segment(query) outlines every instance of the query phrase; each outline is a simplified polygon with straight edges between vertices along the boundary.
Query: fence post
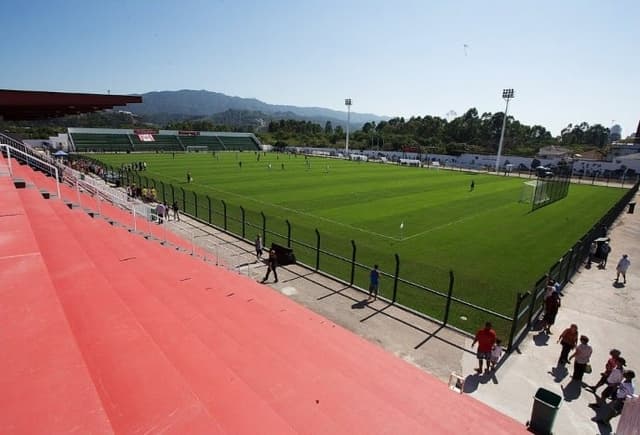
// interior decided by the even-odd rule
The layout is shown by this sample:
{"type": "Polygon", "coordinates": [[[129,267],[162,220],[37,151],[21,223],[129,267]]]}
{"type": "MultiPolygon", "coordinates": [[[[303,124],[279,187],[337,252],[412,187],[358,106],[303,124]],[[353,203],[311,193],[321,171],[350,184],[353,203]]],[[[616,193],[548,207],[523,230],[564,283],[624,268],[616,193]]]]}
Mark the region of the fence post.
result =
{"type": "Polygon", "coordinates": [[[524,295],[519,292],[518,291],[516,303],[513,316],[512,321],[508,344],[508,351],[510,354],[513,350],[513,346],[515,331],[517,324],[518,319],[518,315],[520,311],[520,308],[522,301],[527,294],[529,294],[528,292],[524,295]]]}
{"type": "Polygon", "coordinates": [[[570,271],[571,259],[573,255],[573,248],[570,248],[568,252],[563,256],[563,262],[565,266],[565,274],[564,278],[563,282],[565,286],[569,279],[570,271]]]}
{"type": "Polygon", "coordinates": [[[145,188],[147,188],[148,190],[149,186],[149,181],[148,177],[144,176],[143,177],[145,180],[145,188]]]}
{"type": "Polygon", "coordinates": [[[350,286],[353,286],[354,282],[355,270],[356,250],[356,245],[354,240],[351,240],[352,250],[351,272],[350,282],[350,286]]]}
{"type": "Polygon", "coordinates": [[[137,176],[138,180],[137,186],[141,188],[142,186],[142,182],[140,174],[136,173],[134,174],[137,176]]]}
{"type": "Polygon", "coordinates": [[[393,302],[396,302],[397,294],[397,288],[399,276],[399,273],[400,261],[398,253],[394,254],[395,260],[395,268],[394,281],[393,292],[393,296],[392,298],[393,302]]]}
{"type": "Polygon", "coordinates": [[[183,205],[182,209],[186,214],[187,209],[186,208],[186,192],[184,188],[180,187],[180,188],[182,195],[182,199],[183,205]]]}
{"type": "Polygon", "coordinates": [[[221,200],[221,202],[223,206],[223,227],[226,232],[227,229],[227,206],[225,201],[223,200],[221,200]]]}
{"type": "Polygon", "coordinates": [[[450,270],[449,273],[449,285],[446,304],[443,323],[445,325],[447,325],[449,316],[451,301],[454,283],[454,274],[452,270],[450,270]]]}
{"type": "Polygon", "coordinates": [[[243,206],[240,206],[241,214],[241,227],[242,237],[244,240],[245,236],[245,210],[243,206]]]}
{"type": "Polygon", "coordinates": [[[198,218],[198,197],[196,192],[193,192],[194,198],[194,207],[195,217],[198,218]]]}
{"type": "Polygon", "coordinates": [[[152,183],[152,187],[155,189],[157,188],[156,185],[156,180],[152,178],[151,179],[152,183]]]}
{"type": "Polygon", "coordinates": [[[266,217],[264,213],[264,212],[261,211],[262,223],[262,237],[263,243],[267,244],[266,243],[266,217]]]}
{"type": "Polygon", "coordinates": [[[571,269],[571,273],[574,274],[577,270],[579,267],[580,263],[579,259],[580,257],[580,253],[582,250],[582,240],[579,240],[576,244],[572,249],[573,251],[573,255],[571,259],[570,267],[571,269]]]}
{"type": "Polygon", "coordinates": [[[162,191],[162,199],[163,203],[166,203],[166,196],[165,189],[165,185],[163,181],[160,181],[160,183],[162,191]]]}
{"type": "Polygon", "coordinates": [[[316,239],[316,263],[315,268],[316,272],[319,268],[320,254],[320,234],[317,228],[315,229],[316,239]]]}
{"type": "Polygon", "coordinates": [[[212,223],[212,215],[211,200],[209,196],[207,194],[206,197],[208,205],[208,221],[211,225],[212,223]]]}
{"type": "Polygon", "coordinates": [[[175,190],[173,185],[171,184],[170,183],[171,190],[172,204],[176,202],[175,199],[175,190]]]}
{"type": "Polygon", "coordinates": [[[530,329],[533,323],[533,316],[535,312],[537,296],[538,292],[537,291],[537,287],[534,286],[534,288],[531,294],[532,296],[531,301],[529,307],[529,311],[527,323],[527,327],[530,329]]]}
{"type": "Polygon", "coordinates": [[[287,247],[290,248],[291,248],[291,225],[288,219],[286,220],[285,220],[287,227],[287,247]]]}

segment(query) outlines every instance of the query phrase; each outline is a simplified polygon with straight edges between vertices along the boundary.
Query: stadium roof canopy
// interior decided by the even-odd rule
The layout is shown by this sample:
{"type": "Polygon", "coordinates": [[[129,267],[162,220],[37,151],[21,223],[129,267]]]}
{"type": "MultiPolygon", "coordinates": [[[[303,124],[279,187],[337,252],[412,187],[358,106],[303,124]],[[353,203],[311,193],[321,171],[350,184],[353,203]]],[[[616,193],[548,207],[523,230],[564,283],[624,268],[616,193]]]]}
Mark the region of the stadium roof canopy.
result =
{"type": "Polygon", "coordinates": [[[6,120],[28,120],[52,118],[73,114],[93,112],[118,106],[123,106],[130,103],[142,103],[142,97],[138,96],[74,93],[35,91],[13,90],[0,89],[0,117],[6,120]]]}

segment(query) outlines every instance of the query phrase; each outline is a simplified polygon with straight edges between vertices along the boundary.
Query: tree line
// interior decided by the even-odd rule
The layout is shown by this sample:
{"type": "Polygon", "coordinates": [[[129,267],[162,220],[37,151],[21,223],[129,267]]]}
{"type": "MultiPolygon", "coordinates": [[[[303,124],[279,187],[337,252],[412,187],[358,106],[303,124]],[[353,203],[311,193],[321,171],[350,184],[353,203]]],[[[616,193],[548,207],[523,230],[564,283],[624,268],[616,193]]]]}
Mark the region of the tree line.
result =
{"type": "MultiPolygon", "coordinates": [[[[478,153],[496,153],[504,118],[504,112],[485,112],[480,115],[476,108],[471,108],[461,115],[450,119],[431,115],[408,118],[398,117],[385,121],[365,123],[362,128],[350,133],[350,147],[356,149],[402,150],[408,148],[427,152],[457,155],[467,152],[478,153]]],[[[582,150],[593,148],[604,148],[609,142],[610,130],[600,124],[590,125],[586,121],[576,125],[570,124],[562,131],[560,137],[554,137],[544,126],[523,124],[512,116],[508,116],[504,141],[504,153],[527,156],[534,155],[540,147],[548,145],[561,145],[582,150]]],[[[281,120],[270,122],[266,132],[257,132],[262,140],[268,143],[282,145],[343,146],[345,139],[345,133],[341,126],[333,127],[330,121],[326,122],[324,128],[308,121],[281,120]]]]}
{"type": "MultiPolygon", "coordinates": [[[[264,122],[258,112],[227,111],[210,118],[170,120],[159,125],[150,122],[144,117],[116,111],[106,111],[94,113],[69,116],[51,120],[10,122],[0,120],[0,131],[15,134],[24,138],[47,138],[66,131],[66,126],[117,128],[155,128],[171,130],[254,132],[264,143],[280,146],[344,147],[346,133],[343,127],[326,120],[324,125],[308,120],[283,119],[264,122]]],[[[417,116],[408,119],[397,117],[385,121],[364,123],[361,128],[350,131],[350,149],[376,149],[388,151],[408,149],[416,149],[423,153],[435,153],[457,155],[464,153],[483,153],[492,154],[497,151],[504,116],[503,112],[485,112],[480,115],[475,107],[458,116],[443,117],[428,115],[423,117],[417,116]]],[[[585,122],[570,124],[562,130],[560,136],[554,137],[544,126],[523,124],[512,116],[508,116],[503,150],[505,154],[533,156],[540,147],[548,145],[561,145],[580,151],[591,149],[603,149],[609,144],[610,130],[600,124],[589,125],[585,122]]]]}

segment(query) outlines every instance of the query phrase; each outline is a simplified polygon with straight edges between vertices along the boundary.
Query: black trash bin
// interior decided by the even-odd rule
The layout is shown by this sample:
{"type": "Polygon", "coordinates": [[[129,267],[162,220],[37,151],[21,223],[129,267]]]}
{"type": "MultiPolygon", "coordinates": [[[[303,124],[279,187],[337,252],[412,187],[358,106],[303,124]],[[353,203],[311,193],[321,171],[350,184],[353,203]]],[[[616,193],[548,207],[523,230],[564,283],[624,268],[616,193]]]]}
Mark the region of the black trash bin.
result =
{"type": "Polygon", "coordinates": [[[286,247],[273,243],[271,245],[271,249],[275,250],[277,259],[278,265],[282,266],[286,265],[295,264],[296,262],[296,258],[291,248],[286,247]]]}
{"type": "Polygon", "coordinates": [[[539,388],[534,397],[531,419],[527,424],[531,432],[538,434],[552,434],[552,427],[557,414],[557,412],[562,401],[562,397],[550,391],[543,388],[539,388]]]}
{"type": "Polygon", "coordinates": [[[636,203],[634,202],[630,202],[628,205],[628,214],[633,214],[634,212],[635,207],[636,203]]]}

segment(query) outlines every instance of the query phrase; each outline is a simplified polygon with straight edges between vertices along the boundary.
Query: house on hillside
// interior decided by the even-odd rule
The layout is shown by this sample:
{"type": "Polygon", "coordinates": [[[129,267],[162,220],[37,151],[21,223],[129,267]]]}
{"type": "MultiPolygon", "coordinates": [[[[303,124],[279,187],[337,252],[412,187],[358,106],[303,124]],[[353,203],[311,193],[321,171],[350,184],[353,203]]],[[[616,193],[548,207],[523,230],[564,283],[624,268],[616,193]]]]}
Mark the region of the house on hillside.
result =
{"type": "Polygon", "coordinates": [[[571,157],[573,153],[570,149],[563,147],[551,145],[552,146],[546,146],[541,148],[535,156],[539,159],[565,159],[571,157]]]}
{"type": "Polygon", "coordinates": [[[620,157],[640,152],[640,143],[635,144],[631,143],[616,142],[611,144],[607,158],[608,161],[613,161],[620,157]]]}
{"type": "Polygon", "coordinates": [[[585,161],[601,161],[605,160],[605,156],[601,151],[597,150],[588,150],[590,151],[583,152],[574,156],[580,160],[585,161]]]}

